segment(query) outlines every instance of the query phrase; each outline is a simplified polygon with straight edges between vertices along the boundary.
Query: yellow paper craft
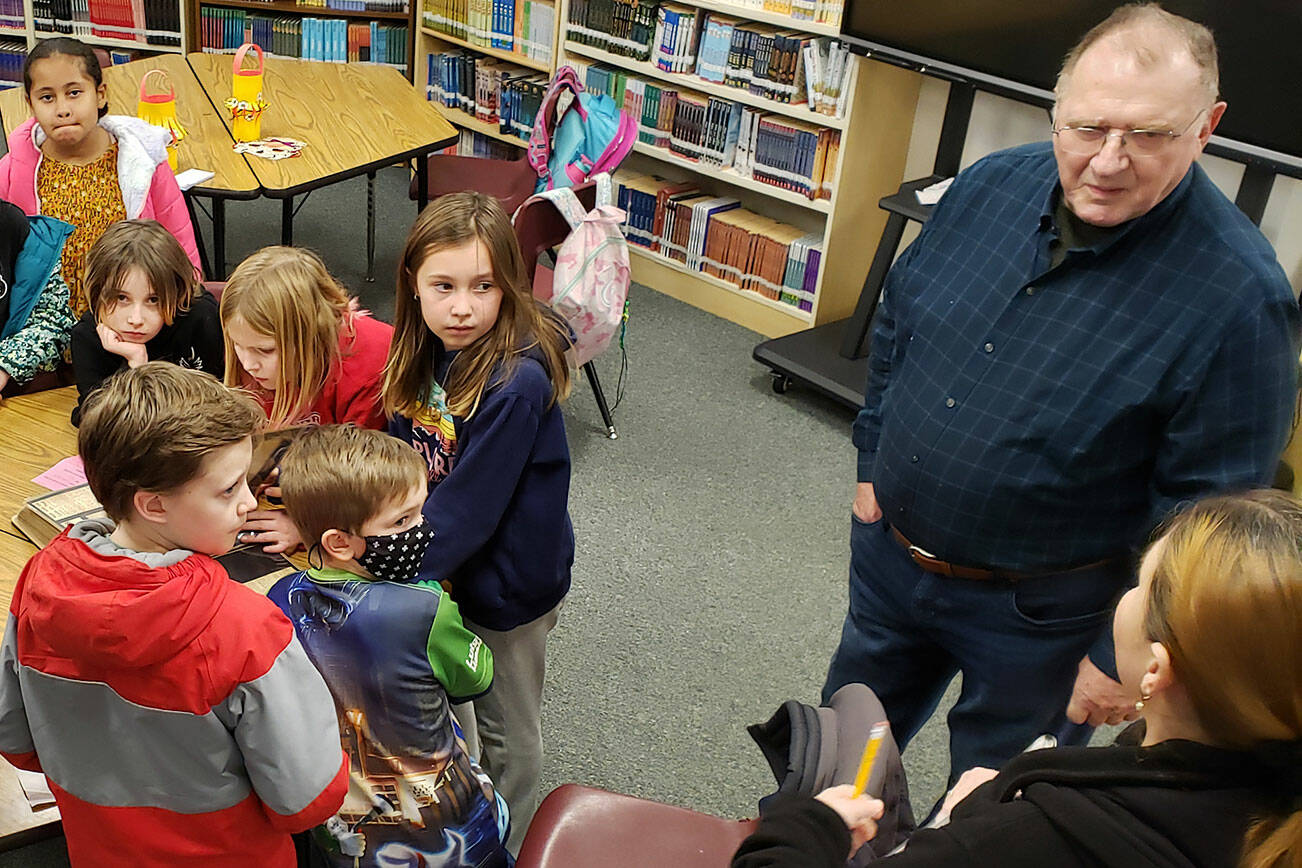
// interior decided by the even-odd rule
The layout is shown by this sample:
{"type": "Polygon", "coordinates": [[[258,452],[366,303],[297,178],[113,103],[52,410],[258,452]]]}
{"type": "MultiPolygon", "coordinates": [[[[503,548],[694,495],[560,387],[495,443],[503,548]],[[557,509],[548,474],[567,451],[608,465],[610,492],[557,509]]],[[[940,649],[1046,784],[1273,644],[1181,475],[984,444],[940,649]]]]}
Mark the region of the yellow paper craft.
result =
{"type": "Polygon", "coordinates": [[[231,133],[236,142],[250,142],[261,139],[261,118],[269,104],[263,98],[263,84],[264,62],[262,48],[255,43],[246,43],[238,49],[233,59],[232,97],[224,101],[232,118],[231,133]],[[257,54],[257,68],[243,69],[243,62],[246,54],[251,47],[257,54]]]}
{"type": "Polygon", "coordinates": [[[173,172],[178,172],[177,145],[188,135],[176,115],[175,92],[164,70],[156,69],[148,71],[141,80],[137,111],[137,116],[148,123],[162,128],[168,131],[171,137],[167,147],[167,158],[173,172]],[[161,76],[162,86],[166,86],[166,92],[147,93],[150,79],[156,75],[161,76]]]}

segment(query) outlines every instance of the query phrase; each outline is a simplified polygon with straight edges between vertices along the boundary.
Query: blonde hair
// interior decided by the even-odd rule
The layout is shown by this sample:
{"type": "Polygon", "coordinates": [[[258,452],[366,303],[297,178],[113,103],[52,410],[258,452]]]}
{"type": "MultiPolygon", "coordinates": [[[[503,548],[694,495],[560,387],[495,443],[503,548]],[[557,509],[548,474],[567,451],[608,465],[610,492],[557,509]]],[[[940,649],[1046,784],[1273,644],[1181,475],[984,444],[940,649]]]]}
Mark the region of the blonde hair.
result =
{"type": "MultiPolygon", "coordinates": [[[[270,246],[251,254],[231,274],[220,301],[220,317],[225,330],[237,316],[251,329],[274,340],[279,358],[274,394],[268,414],[271,429],[284,427],[298,421],[318,396],[340,360],[341,331],[351,332],[350,300],[344,288],[331,276],[321,259],[311,251],[296,247],[270,246]]],[[[226,384],[265,393],[240,365],[229,336],[225,341],[226,384]]]]}
{"type": "Polygon", "coordinates": [[[396,500],[403,497],[426,478],[427,468],[419,453],[402,441],[383,432],[346,425],[324,425],[304,432],[289,445],[280,463],[280,485],[285,506],[309,549],[330,529],[359,534],[363,525],[396,500]]]}
{"type": "Polygon", "coordinates": [[[89,307],[97,321],[111,313],[117,302],[117,294],[128,273],[135,268],[140,269],[153,294],[158,295],[160,312],[166,325],[171,325],[177,314],[188,310],[192,301],[202,293],[196,269],[174,236],[154,220],[133,219],[113,223],[99,238],[86,255],[83,282],[89,307]]]}
{"type": "Polygon", "coordinates": [[[479,192],[462,192],[440,196],[419,215],[408,236],[399,268],[392,339],[382,390],[385,413],[414,416],[427,402],[438,355],[444,351],[441,342],[424,322],[417,294],[416,275],[422,263],[432,253],[478,240],[484,244],[491,258],[494,280],[503,295],[496,322],[488,332],[457,355],[444,386],[449,411],[466,419],[475,413],[487,388],[510,379],[521,356],[537,347],[552,384],[552,403],[569,395],[570,369],[564,353],[570,344],[566,325],[535,302],[519,245],[509,220],[495,199],[479,192]]]}
{"type": "Polygon", "coordinates": [[[1080,58],[1090,47],[1106,38],[1116,38],[1142,67],[1149,68],[1168,61],[1173,54],[1168,45],[1150,39],[1155,30],[1163,31],[1174,37],[1199,70],[1199,87],[1206,97],[1206,107],[1210,107],[1217,99],[1219,92],[1219,76],[1217,50],[1212,32],[1204,25],[1169,12],[1156,3],[1130,3],[1117,8],[1108,17],[1088,31],[1066,56],[1055,85],[1055,96],[1060,100],[1065,84],[1080,58]]]}
{"type": "MultiPolygon", "coordinates": [[[[1302,736],[1302,597],[1302,502],[1280,491],[1264,490],[1203,500],[1171,521],[1151,583],[1145,625],[1150,637],[1168,648],[1174,671],[1187,692],[1200,725],[1218,745],[1258,753],[1281,748],[1296,767],[1302,736]]],[[[1240,868],[1278,868],[1302,866],[1302,792],[1284,792],[1277,813],[1256,820],[1247,833],[1240,868]]],[[[1291,771],[1293,789],[1302,777],[1295,766],[1291,771]]]]}
{"type": "Polygon", "coordinates": [[[78,435],[78,451],[83,461],[89,487],[110,518],[117,522],[132,516],[132,501],[137,491],[166,493],[181,487],[199,474],[203,458],[213,450],[239,442],[252,434],[263,420],[263,413],[248,394],[226,388],[211,375],[164,362],[149,362],[137,368],[128,368],[110,377],[87,398],[78,435]]]}

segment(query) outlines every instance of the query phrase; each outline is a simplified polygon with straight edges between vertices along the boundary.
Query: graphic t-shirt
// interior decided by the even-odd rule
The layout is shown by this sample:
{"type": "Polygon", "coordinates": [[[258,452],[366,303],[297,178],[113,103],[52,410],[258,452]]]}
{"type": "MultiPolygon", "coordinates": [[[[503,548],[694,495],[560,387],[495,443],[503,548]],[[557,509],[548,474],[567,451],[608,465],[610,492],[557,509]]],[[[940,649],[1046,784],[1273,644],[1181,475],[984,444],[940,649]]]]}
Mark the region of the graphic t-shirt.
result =
{"type": "Polygon", "coordinates": [[[340,867],[415,865],[444,868],[494,868],[511,864],[501,843],[507,823],[490,780],[469,755],[449,703],[475,698],[490,687],[493,669],[491,652],[463,623],[455,603],[436,585],[365,581],[337,569],[311,570],[284,577],[267,595],[288,616],[304,649],[327,683],[335,702],[342,741],[355,777],[339,816],[366,839],[365,854],[356,864],[351,856],[332,855],[332,864],[340,867]],[[358,793],[358,779],[363,780],[371,798],[358,793]]]}

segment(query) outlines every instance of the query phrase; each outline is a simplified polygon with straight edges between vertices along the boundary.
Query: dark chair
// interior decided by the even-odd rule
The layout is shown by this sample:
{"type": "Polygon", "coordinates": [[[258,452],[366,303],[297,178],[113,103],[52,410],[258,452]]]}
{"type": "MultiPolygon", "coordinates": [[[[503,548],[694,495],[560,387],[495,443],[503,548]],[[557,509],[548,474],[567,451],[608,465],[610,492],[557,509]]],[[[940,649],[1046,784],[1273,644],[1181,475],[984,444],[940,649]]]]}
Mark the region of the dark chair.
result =
{"type": "MultiPolygon", "coordinates": [[[[524,259],[527,273],[532,277],[534,296],[545,301],[552,297],[552,268],[538,263],[542,252],[548,252],[559,246],[570,233],[571,228],[564,217],[550,201],[537,200],[527,204],[515,215],[514,226],[524,259]]],[[[610,439],[617,439],[617,432],[593,361],[588,361],[581,367],[589,382],[610,439]]],[[[592,180],[572,188],[582,207],[590,211],[596,206],[596,185],[592,180]]]]}
{"type": "Polygon", "coordinates": [[[717,868],[728,865],[740,842],[755,830],[757,820],[729,820],[673,806],[568,783],[551,792],[540,805],[530,825],[519,854],[517,868],[717,868]]]}
{"type": "MultiPolygon", "coordinates": [[[[437,154],[427,158],[427,194],[429,201],[447,193],[475,190],[496,197],[508,215],[512,214],[534,191],[539,176],[524,157],[514,161],[507,161],[455,155],[437,154]]],[[[408,196],[413,200],[419,200],[418,178],[413,175],[408,196]]]]}

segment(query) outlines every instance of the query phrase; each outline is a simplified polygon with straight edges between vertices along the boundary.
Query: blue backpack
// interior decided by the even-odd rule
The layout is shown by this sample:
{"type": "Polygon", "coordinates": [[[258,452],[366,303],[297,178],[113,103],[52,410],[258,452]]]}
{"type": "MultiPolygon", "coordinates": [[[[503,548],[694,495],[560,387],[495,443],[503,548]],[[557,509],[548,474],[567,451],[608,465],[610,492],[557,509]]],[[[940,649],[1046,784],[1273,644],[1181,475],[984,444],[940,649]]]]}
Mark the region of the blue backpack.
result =
{"type": "Polygon", "coordinates": [[[637,123],[608,96],[586,93],[573,67],[562,66],[549,84],[539,109],[528,145],[527,159],[539,176],[537,192],[578,184],[601,172],[612,172],[629,152],[637,138],[637,123]],[[566,90],[573,96],[563,113],[557,118],[557,104],[566,90]]]}

